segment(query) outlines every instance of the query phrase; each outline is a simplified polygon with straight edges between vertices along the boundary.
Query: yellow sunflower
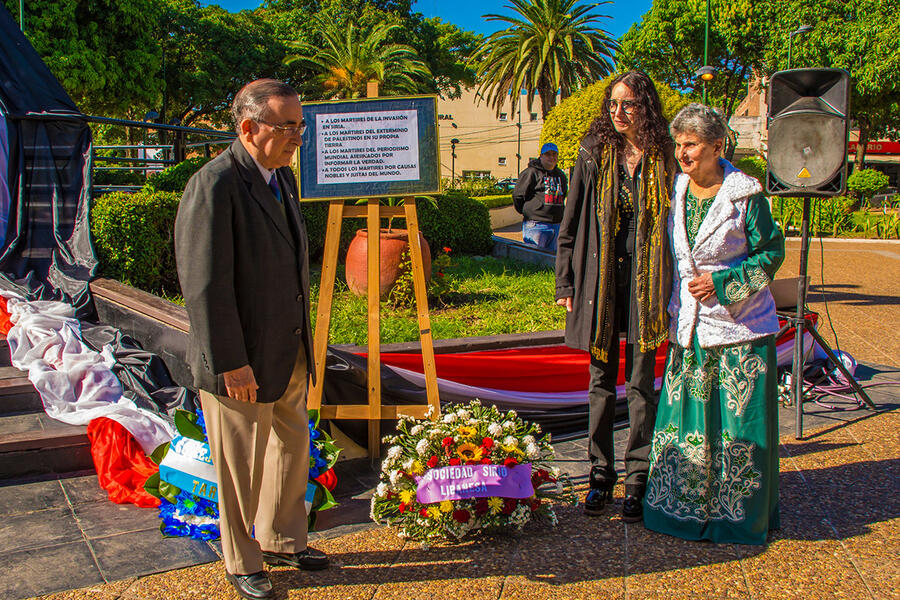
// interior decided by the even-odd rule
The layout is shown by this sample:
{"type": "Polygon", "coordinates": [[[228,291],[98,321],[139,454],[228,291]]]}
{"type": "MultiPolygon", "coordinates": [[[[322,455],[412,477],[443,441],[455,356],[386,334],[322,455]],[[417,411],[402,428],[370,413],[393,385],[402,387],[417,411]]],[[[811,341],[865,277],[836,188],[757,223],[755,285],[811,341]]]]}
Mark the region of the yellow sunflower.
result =
{"type": "Polygon", "coordinates": [[[447,513],[451,512],[453,509],[453,503],[448,500],[444,500],[440,502],[439,507],[440,512],[447,513]]]}
{"type": "Polygon", "coordinates": [[[477,461],[481,460],[483,453],[482,448],[471,443],[464,443],[459,446],[457,450],[457,455],[461,460],[468,461],[474,460],[477,461]]]}
{"type": "Polygon", "coordinates": [[[492,515],[498,514],[503,507],[504,503],[502,499],[498,497],[489,497],[488,500],[488,504],[490,511],[492,515]]]}
{"type": "Polygon", "coordinates": [[[416,496],[416,492],[412,490],[403,490],[399,492],[400,501],[404,503],[410,503],[416,496]]]}
{"type": "Polygon", "coordinates": [[[436,519],[441,516],[441,509],[436,503],[428,507],[428,513],[430,517],[436,519]]]}
{"type": "Polygon", "coordinates": [[[464,425],[457,428],[457,431],[460,436],[467,438],[471,438],[475,436],[477,432],[476,428],[474,427],[464,425]]]}
{"type": "Polygon", "coordinates": [[[424,472],[424,467],[420,461],[416,460],[413,464],[412,469],[411,467],[411,472],[416,475],[422,475],[424,472]]]}

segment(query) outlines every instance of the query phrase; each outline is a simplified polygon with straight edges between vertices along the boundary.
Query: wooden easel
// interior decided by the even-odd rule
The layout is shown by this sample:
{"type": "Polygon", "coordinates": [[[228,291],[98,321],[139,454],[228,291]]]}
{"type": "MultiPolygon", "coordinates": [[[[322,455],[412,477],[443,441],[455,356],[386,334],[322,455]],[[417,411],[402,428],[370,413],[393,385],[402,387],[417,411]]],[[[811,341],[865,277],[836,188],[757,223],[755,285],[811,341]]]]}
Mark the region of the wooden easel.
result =
{"type": "Polygon", "coordinates": [[[370,458],[378,458],[380,449],[380,419],[397,419],[401,414],[421,418],[425,417],[429,407],[433,408],[432,417],[436,419],[440,412],[433,344],[427,301],[424,268],[416,208],[413,197],[405,197],[403,207],[382,207],[378,199],[367,199],[367,206],[345,206],[343,200],[330,200],[323,258],[314,342],[316,385],[309,391],[308,409],[319,409],[321,417],[327,419],[368,419],[368,450],[370,458]],[[395,405],[385,406],[381,405],[380,350],[380,298],[379,293],[380,255],[380,236],[371,232],[380,232],[381,217],[404,217],[407,223],[417,315],[426,384],[428,405],[395,405]],[[367,369],[368,405],[322,405],[326,358],[341,228],[343,217],[366,218],[369,234],[367,238],[368,360],[367,369]]]}

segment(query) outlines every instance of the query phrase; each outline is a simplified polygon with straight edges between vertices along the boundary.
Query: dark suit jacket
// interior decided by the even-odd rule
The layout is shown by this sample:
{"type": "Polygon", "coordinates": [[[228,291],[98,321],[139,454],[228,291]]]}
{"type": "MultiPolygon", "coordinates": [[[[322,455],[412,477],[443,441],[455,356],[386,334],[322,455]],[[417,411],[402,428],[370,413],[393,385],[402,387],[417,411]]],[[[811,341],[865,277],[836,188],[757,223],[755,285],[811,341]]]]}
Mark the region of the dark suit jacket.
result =
{"type": "Polygon", "coordinates": [[[190,322],[189,361],[197,388],[219,395],[226,395],[222,373],[250,364],[259,387],[257,398],[259,402],[274,402],[286,391],[301,342],[305,345],[309,372],[314,373],[310,319],[308,254],[306,228],[299,210],[297,183],[290,168],[277,169],[285,209],[284,213],[253,160],[237,139],[227,150],[206,165],[189,180],[178,210],[175,227],[175,246],[178,274],[190,322]]]}

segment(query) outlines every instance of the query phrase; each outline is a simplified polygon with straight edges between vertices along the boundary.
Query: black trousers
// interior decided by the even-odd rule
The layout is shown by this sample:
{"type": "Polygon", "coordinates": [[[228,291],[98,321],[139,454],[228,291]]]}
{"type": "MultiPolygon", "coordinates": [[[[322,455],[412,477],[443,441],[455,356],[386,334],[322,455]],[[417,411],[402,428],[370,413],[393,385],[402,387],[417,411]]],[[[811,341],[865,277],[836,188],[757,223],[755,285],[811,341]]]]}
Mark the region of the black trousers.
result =
{"type": "MultiPolygon", "coordinates": [[[[637,344],[627,343],[625,347],[625,381],[630,428],[624,458],[626,472],[625,483],[626,494],[642,496],[646,486],[652,437],[655,423],[658,398],[654,388],[654,377],[656,351],[641,352],[637,344]]],[[[604,363],[592,357],[589,369],[590,374],[589,395],[589,458],[592,466],[590,480],[591,487],[607,490],[612,489],[618,479],[614,464],[613,426],[615,417],[616,385],[619,363],[620,340],[618,335],[613,335],[608,350],[608,362],[604,363]]]]}

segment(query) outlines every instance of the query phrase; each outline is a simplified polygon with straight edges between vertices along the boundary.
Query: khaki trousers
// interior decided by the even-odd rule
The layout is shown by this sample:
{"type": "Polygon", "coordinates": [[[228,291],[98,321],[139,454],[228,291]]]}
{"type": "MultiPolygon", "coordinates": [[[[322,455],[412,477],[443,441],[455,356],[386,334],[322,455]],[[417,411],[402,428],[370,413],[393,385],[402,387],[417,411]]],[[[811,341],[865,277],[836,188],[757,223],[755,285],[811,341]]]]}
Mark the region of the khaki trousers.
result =
{"type": "Polygon", "coordinates": [[[200,397],[209,439],[212,459],[218,479],[218,495],[222,548],[227,572],[234,574],[250,574],[263,570],[261,550],[288,553],[303,551],[307,546],[307,519],[305,500],[309,466],[309,435],[306,403],[308,374],[305,350],[301,344],[289,385],[284,394],[275,403],[253,403],[237,401],[226,396],[218,396],[201,390],[200,397]],[[251,534],[255,525],[255,539],[251,534]]]}

